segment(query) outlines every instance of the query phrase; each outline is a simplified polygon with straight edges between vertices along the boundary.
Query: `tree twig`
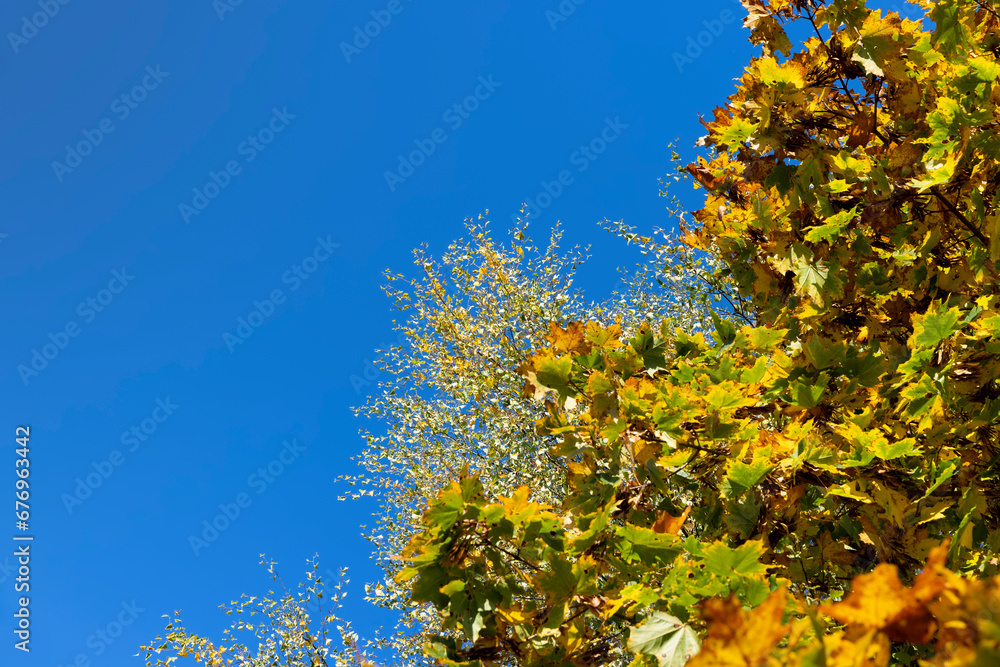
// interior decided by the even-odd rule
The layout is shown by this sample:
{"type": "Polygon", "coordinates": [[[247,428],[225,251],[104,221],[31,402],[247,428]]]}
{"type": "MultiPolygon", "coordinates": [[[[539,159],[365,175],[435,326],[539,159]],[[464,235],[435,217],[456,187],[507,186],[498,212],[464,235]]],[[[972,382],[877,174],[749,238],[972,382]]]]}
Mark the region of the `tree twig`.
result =
{"type": "Polygon", "coordinates": [[[990,246],[990,241],[953,203],[944,196],[936,186],[930,189],[932,193],[980,242],[987,250],[990,246]]]}

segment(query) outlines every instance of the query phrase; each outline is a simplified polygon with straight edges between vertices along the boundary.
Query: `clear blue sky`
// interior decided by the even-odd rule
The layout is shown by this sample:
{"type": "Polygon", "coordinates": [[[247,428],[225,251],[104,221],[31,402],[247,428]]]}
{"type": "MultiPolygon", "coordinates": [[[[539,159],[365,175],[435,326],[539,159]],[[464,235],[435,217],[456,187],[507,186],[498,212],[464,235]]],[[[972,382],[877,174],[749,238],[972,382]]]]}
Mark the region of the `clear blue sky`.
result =
{"type": "Polygon", "coordinates": [[[670,224],[656,182],[670,170],[668,144],[676,138],[688,157],[701,130],[696,114],[707,114],[728,95],[750,52],[738,19],[737,1],[615,3],[563,0],[573,14],[557,17],[560,0],[536,3],[323,2],[108,2],[13,0],[0,9],[3,111],[0,139],[2,328],[0,376],[2,467],[0,494],[8,513],[0,518],[0,664],[66,666],[82,655],[94,665],[139,665],[133,653],[163,628],[162,614],[181,608],[190,628],[217,637],[227,621],[216,606],[271,584],[257,562],[262,551],[275,559],[289,582],[301,578],[306,558],[318,551],[324,568],[352,568],[352,614],[362,632],[390,620],[360,601],[363,581],[375,579],[360,532],[372,505],[337,502],[336,475],[354,470],[350,459],[362,446],[350,407],[363,401],[351,383],[391,334],[392,313],[379,288],[382,270],[410,271],[410,249],[425,241],[438,250],[463,232],[462,220],[488,210],[499,233],[522,202],[568,173],[538,220],[538,237],[556,218],[566,223],[568,243],[595,243],[595,257],[582,282],[596,296],[613,287],[613,269],[637,259],[596,227],[605,216],[648,229],[670,224]],[[14,551],[15,426],[31,425],[31,655],[14,650],[14,551]],[[242,493],[251,501],[232,524],[196,555],[188,539],[242,493]],[[130,621],[109,646],[96,635],[120,619],[130,621]],[[374,18],[387,22],[367,44],[355,32],[374,18]],[[244,341],[239,317],[258,325],[244,341]],[[270,464],[277,477],[252,476],[270,464]]]}

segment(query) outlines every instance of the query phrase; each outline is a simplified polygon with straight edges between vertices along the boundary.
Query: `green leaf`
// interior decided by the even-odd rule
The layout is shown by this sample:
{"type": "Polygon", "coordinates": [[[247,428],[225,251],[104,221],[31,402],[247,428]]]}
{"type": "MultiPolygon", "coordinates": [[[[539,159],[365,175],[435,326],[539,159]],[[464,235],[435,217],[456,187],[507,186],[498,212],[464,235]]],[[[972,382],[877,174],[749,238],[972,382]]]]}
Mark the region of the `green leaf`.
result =
{"type": "Polygon", "coordinates": [[[657,560],[664,562],[671,562],[679,555],[682,549],[676,536],[656,532],[652,530],[627,524],[616,529],[618,540],[618,546],[622,559],[627,562],[641,561],[645,563],[650,563],[657,560]]]}
{"type": "Polygon", "coordinates": [[[557,358],[547,358],[540,361],[536,375],[538,382],[545,386],[556,390],[562,393],[567,392],[567,387],[572,369],[572,359],[568,356],[557,358]]]}
{"type": "Polygon", "coordinates": [[[907,438],[894,443],[888,443],[878,442],[873,445],[873,451],[875,455],[884,460],[890,460],[904,456],[917,455],[921,454],[920,448],[916,446],[916,442],[914,438],[907,438]]]}
{"type": "Polygon", "coordinates": [[[706,403],[711,407],[717,410],[732,410],[744,406],[756,404],[756,399],[745,397],[741,389],[732,383],[728,381],[710,388],[705,397],[706,403]]]}
{"type": "Polygon", "coordinates": [[[811,408],[816,406],[819,402],[826,388],[825,383],[813,385],[803,382],[791,382],[789,386],[791,397],[791,402],[795,405],[805,408],[811,408]]]}
{"type": "Polygon", "coordinates": [[[744,539],[749,537],[760,516],[760,507],[753,498],[746,498],[739,501],[726,503],[726,513],[723,518],[726,525],[734,534],[744,539]]]}
{"type": "Polygon", "coordinates": [[[964,41],[959,14],[961,3],[941,2],[935,4],[930,13],[930,18],[935,26],[932,41],[935,46],[942,47],[942,52],[946,54],[950,53],[964,41]]]}
{"type": "Polygon", "coordinates": [[[762,575],[766,574],[766,567],[758,561],[765,551],[761,541],[750,541],[734,549],[721,542],[717,542],[703,550],[705,567],[707,571],[724,578],[730,578],[733,574],[754,575],[762,575]]]}
{"type": "Polygon", "coordinates": [[[766,373],[768,365],[768,360],[764,357],[760,357],[756,362],[752,368],[742,371],[740,377],[740,381],[746,384],[754,384],[758,383],[762,380],[766,373]]]}
{"type": "Polygon", "coordinates": [[[554,558],[550,564],[550,571],[539,575],[539,582],[542,586],[544,591],[556,601],[566,600],[571,596],[576,587],[577,579],[573,572],[572,564],[561,558],[554,558]]]}
{"type": "Polygon", "coordinates": [[[439,589],[442,594],[450,596],[455,593],[462,591],[466,588],[466,582],[459,580],[455,580],[439,589]]]}
{"type": "Polygon", "coordinates": [[[657,658],[660,667],[683,667],[700,649],[697,635],[692,628],[673,616],[660,612],[653,612],[641,625],[631,628],[627,647],[632,651],[657,658]]]}
{"type": "Polygon", "coordinates": [[[735,492],[739,493],[758,485],[774,467],[767,457],[756,457],[748,464],[741,461],[731,461],[729,465],[728,478],[735,492]]]}
{"type": "Polygon", "coordinates": [[[715,328],[713,336],[720,344],[725,345],[732,343],[735,340],[737,331],[734,325],[729,320],[721,319],[714,311],[709,313],[715,328]]]}
{"type": "Polygon", "coordinates": [[[765,350],[769,351],[774,348],[777,344],[783,340],[788,332],[788,329],[774,329],[767,327],[758,327],[750,330],[749,333],[752,345],[758,350],[765,350]]]}
{"type": "Polygon", "coordinates": [[[717,140],[720,144],[736,147],[742,144],[754,134],[760,124],[752,122],[742,117],[734,117],[729,125],[724,128],[719,134],[717,140]]]}
{"type": "Polygon", "coordinates": [[[823,224],[810,229],[805,236],[805,240],[812,243],[817,243],[822,241],[831,242],[841,237],[843,231],[847,226],[857,215],[857,206],[853,208],[836,214],[826,219],[823,224]]]}
{"type": "Polygon", "coordinates": [[[946,311],[942,309],[939,313],[929,312],[923,316],[914,316],[914,342],[917,347],[935,347],[943,340],[949,337],[955,330],[961,314],[958,308],[951,308],[946,311]]]}

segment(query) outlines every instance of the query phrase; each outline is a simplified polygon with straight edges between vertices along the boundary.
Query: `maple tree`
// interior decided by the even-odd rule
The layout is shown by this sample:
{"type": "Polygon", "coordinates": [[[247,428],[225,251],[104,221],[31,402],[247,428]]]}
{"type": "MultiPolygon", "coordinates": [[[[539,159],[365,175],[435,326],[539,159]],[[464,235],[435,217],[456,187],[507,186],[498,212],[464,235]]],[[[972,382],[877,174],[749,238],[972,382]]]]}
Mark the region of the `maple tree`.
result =
{"type": "Polygon", "coordinates": [[[1000,306],[996,263],[1000,260],[1000,117],[1000,13],[986,0],[920,0],[924,21],[905,20],[853,0],[743,0],[752,41],[762,49],[738,82],[736,93],[706,122],[708,155],[685,168],[707,197],[685,239],[694,247],[715,251],[751,305],[752,321],[745,324],[718,317],[710,337],[652,324],[630,333],[609,322],[564,321],[521,367],[526,395],[545,398],[539,432],[558,440],[549,452],[565,464],[568,495],[558,503],[537,502],[527,488],[493,499],[476,474],[463,474],[429,504],[397,579],[411,586],[413,600],[435,605],[445,631],[429,639],[428,654],[449,665],[589,665],[629,662],[639,665],[990,665],[1000,660],[998,569],[1000,306]],[[810,35],[793,47],[789,33],[810,35]]]}
{"type": "MultiPolygon", "coordinates": [[[[389,352],[390,393],[428,380],[432,394],[410,394],[411,404],[378,397],[374,415],[389,419],[390,432],[368,441],[372,479],[387,486],[380,544],[395,608],[419,610],[427,657],[447,665],[623,665],[677,667],[788,665],[991,665],[1000,662],[1000,506],[998,423],[1000,416],[1000,302],[996,264],[1000,259],[1000,118],[1000,12],[987,0],[919,0],[923,21],[871,9],[860,0],[743,0],[752,41],[760,47],[730,99],[705,122],[707,154],[683,169],[706,193],[684,240],[711,255],[718,279],[735,281],[732,307],[709,313],[713,326],[687,327],[628,301],[602,309],[563,307],[556,290],[532,293],[534,282],[485,236],[452,247],[445,271],[417,256],[428,278],[394,294],[417,307],[410,328],[414,349],[389,352]],[[517,277],[521,304],[554,304],[519,320],[494,300],[493,276],[517,277]],[[483,458],[472,449],[481,441],[494,443],[483,458]]],[[[671,246],[624,232],[655,256],[671,254],[671,246]]]]}
{"type": "MultiPolygon", "coordinates": [[[[478,472],[486,494],[495,500],[528,482],[534,501],[558,503],[566,496],[565,464],[547,452],[556,440],[534,429],[534,422],[544,414],[544,405],[521,393],[523,381],[516,369],[545,341],[552,321],[579,319],[616,321],[629,332],[666,316],[672,325],[692,333],[712,328],[711,307],[718,302],[741,316],[745,305],[715,259],[659,231],[659,240],[642,236],[620,222],[605,221],[605,229],[623,242],[640,247],[643,256],[635,267],[622,271],[622,288],[601,301],[588,301],[573,286],[576,270],[587,257],[587,249],[560,250],[562,231],[557,224],[546,247],[538,248],[527,234],[527,221],[511,230],[507,245],[496,241],[483,218],[467,221],[468,238],[451,243],[443,255],[435,258],[424,247],[415,251],[416,279],[387,271],[386,292],[406,319],[396,324],[402,343],[384,351],[375,365],[380,372],[379,391],[356,411],[377,423],[377,432],[364,431],[367,446],[357,459],[364,472],[340,477],[351,489],[339,499],[371,497],[379,504],[366,536],[375,547],[374,557],[386,573],[383,580],[365,585],[366,599],[399,614],[394,632],[382,637],[359,637],[333,606],[330,616],[320,619],[323,628],[338,627],[336,648],[315,638],[327,633],[311,629],[318,610],[308,606],[322,597],[322,582],[310,577],[305,599],[270,594],[232,603],[239,617],[224,642],[216,643],[185,628],[175,613],[165,635],[144,649],[149,664],[170,665],[180,656],[214,667],[232,659],[250,665],[314,660],[316,664],[366,664],[369,655],[390,653],[394,664],[426,664],[421,637],[442,630],[440,617],[428,603],[414,603],[409,585],[396,577],[403,564],[398,557],[418,529],[424,505],[465,468],[478,472]],[[260,614],[272,623],[247,625],[249,614],[260,614]],[[253,640],[267,638],[257,650],[253,640]]],[[[342,593],[338,584],[332,598],[337,604],[342,593]]]]}
{"type": "Polygon", "coordinates": [[[385,351],[377,363],[380,374],[379,390],[356,412],[371,419],[376,426],[363,432],[367,447],[356,459],[364,472],[341,477],[353,487],[347,496],[376,498],[380,506],[366,535],[375,547],[375,557],[385,572],[384,580],[366,585],[367,599],[403,614],[396,632],[378,645],[391,650],[399,661],[424,662],[420,636],[441,628],[439,616],[426,604],[413,604],[409,585],[395,578],[402,566],[399,556],[419,527],[426,501],[448,486],[465,466],[479,474],[487,498],[513,494],[520,485],[529,485],[533,501],[559,504],[567,493],[564,462],[548,452],[556,440],[533,426],[544,413],[544,405],[521,392],[523,381],[516,369],[544,342],[551,322],[579,319],[617,322],[627,331],[636,331],[642,324],[668,317],[672,325],[693,333],[711,328],[710,307],[718,300],[735,310],[743,305],[729,280],[715,276],[720,266],[710,257],[661,232],[659,241],[640,235],[620,222],[605,222],[605,229],[619,239],[640,248],[644,255],[635,267],[622,271],[622,288],[601,301],[590,301],[573,286],[577,268],[588,258],[587,248],[560,249],[564,231],[556,225],[546,246],[538,247],[529,235],[526,220],[511,230],[506,244],[496,239],[483,217],[466,222],[468,236],[450,244],[441,257],[433,257],[424,247],[414,252],[415,278],[388,271],[385,291],[404,318],[395,324],[403,343],[385,351]]]}

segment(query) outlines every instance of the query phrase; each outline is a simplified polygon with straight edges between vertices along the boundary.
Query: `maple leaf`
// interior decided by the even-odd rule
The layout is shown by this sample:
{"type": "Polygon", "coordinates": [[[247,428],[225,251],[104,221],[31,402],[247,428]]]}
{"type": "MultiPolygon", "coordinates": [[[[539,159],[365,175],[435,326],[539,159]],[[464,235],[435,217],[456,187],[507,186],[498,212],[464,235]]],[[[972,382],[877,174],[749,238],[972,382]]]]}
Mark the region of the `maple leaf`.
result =
{"type": "Polygon", "coordinates": [[[778,643],[788,634],[789,628],[782,623],[787,599],[786,589],[780,588],[769,596],[761,605],[749,611],[745,611],[742,604],[734,597],[707,600],[702,609],[702,614],[709,627],[700,652],[688,663],[690,667],[759,667],[778,643]]]}
{"type": "Polygon", "coordinates": [[[585,327],[583,323],[579,322],[571,322],[566,327],[562,327],[554,322],[550,322],[550,339],[554,348],[559,351],[575,354],[584,354],[589,350],[591,346],[584,336],[585,332],[585,327]]]}
{"type": "MultiPolygon", "coordinates": [[[[932,569],[919,576],[913,589],[904,587],[899,579],[897,566],[883,563],[877,566],[872,573],[857,576],[853,581],[851,592],[841,603],[819,605],[819,611],[849,626],[859,626],[865,630],[883,631],[894,641],[906,641],[919,644],[929,641],[937,624],[926,604],[945,588],[945,583],[932,569]]],[[[940,551],[933,558],[940,559],[940,551]]]]}
{"type": "Polygon", "coordinates": [[[630,650],[656,657],[660,667],[683,667],[699,650],[698,636],[692,628],[675,617],[661,612],[654,612],[640,625],[631,629],[627,645],[630,650]]]}
{"type": "Polygon", "coordinates": [[[674,517],[665,511],[660,514],[658,518],[654,523],[652,528],[655,532],[673,535],[677,535],[680,531],[687,519],[692,506],[687,506],[679,517],[674,517]]]}

